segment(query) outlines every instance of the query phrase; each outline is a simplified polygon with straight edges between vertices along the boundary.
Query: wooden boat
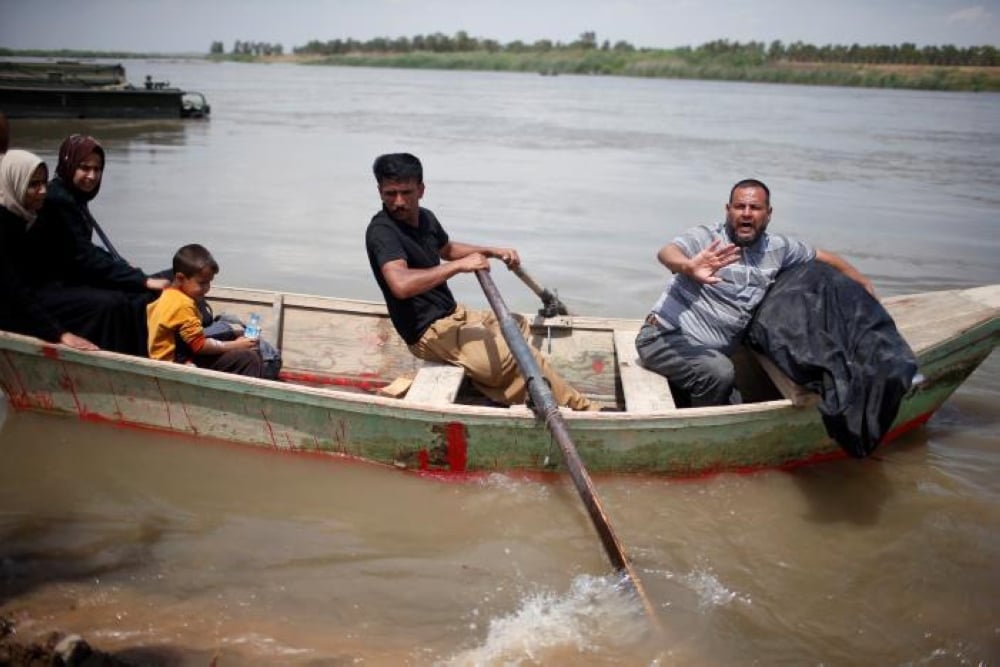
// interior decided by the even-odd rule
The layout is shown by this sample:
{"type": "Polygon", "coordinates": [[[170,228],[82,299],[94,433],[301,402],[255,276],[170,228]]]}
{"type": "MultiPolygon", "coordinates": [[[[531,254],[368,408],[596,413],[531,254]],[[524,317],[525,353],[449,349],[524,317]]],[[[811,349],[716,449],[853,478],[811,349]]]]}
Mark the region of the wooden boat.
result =
{"type": "MultiPolygon", "coordinates": [[[[546,430],[526,406],[493,407],[463,380],[461,369],[422,362],[412,357],[393,329],[382,304],[350,300],[217,287],[211,294],[215,312],[247,317],[252,311],[262,314],[265,335],[283,350],[283,382],[245,378],[107,352],[83,352],[0,331],[0,384],[13,408],[76,415],[82,419],[250,444],[283,451],[322,452],[406,468],[448,474],[559,469],[562,461],[546,430]],[[413,378],[403,397],[386,394],[402,378],[413,378]]],[[[737,406],[678,409],[673,406],[666,381],[638,366],[634,344],[637,320],[539,315],[534,319],[534,341],[573,384],[614,411],[564,414],[582,460],[592,472],[684,474],[785,465],[843,454],[826,435],[813,396],[804,393],[767,362],[746,351],[738,355],[739,384],[747,403],[737,406]]],[[[922,425],[1000,342],[1000,285],[891,297],[884,302],[918,357],[923,380],[907,395],[888,440],[922,425]]]]}
{"type": "Polygon", "coordinates": [[[155,82],[148,75],[142,88],[128,84],[124,67],[119,64],[105,64],[74,61],[0,61],[0,107],[9,118],[193,118],[207,117],[210,113],[210,106],[202,93],[182,90],[163,82],[155,82]]]}

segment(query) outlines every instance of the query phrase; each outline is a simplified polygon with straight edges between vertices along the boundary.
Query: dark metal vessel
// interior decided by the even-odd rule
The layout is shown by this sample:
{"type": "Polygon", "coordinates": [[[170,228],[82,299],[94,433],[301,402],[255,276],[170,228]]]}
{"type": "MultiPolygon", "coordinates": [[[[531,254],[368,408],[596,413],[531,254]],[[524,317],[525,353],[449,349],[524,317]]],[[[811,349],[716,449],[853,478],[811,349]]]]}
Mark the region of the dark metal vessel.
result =
{"type": "Polygon", "coordinates": [[[200,118],[209,116],[210,106],[202,93],[173,88],[166,82],[156,82],[148,75],[143,86],[139,87],[128,84],[124,67],[120,64],[104,64],[73,61],[0,61],[0,108],[9,118],[200,118]]]}

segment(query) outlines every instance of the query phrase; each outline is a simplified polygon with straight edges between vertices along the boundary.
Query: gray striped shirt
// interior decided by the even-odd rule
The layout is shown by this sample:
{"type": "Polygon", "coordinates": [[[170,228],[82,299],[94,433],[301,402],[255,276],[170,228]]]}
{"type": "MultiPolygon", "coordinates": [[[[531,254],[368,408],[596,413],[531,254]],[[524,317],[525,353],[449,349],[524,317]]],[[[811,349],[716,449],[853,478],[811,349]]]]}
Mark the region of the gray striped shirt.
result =
{"type": "MultiPolygon", "coordinates": [[[[743,247],[738,261],[719,270],[715,275],[722,280],[716,284],[701,284],[682,274],[671,274],[661,295],[651,310],[664,327],[671,330],[679,329],[690,338],[708,347],[730,353],[735,349],[751,319],[755,308],[763,298],[779,271],[814,259],[816,251],[810,244],[781,235],[765,233],[751,246],[743,247]]],[[[731,243],[724,222],[712,227],[703,225],[692,228],[672,241],[690,258],[718,239],[725,244],[731,243]]]]}

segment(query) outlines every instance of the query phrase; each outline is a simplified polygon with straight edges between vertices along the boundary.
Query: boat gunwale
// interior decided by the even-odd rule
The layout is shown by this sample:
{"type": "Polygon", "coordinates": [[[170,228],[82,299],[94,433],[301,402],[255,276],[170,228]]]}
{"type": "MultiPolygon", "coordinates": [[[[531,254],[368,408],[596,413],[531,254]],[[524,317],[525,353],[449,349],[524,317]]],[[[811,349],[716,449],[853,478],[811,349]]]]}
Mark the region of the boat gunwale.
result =
{"type": "MultiPolygon", "coordinates": [[[[168,363],[107,351],[80,351],[29,336],[0,331],[0,350],[6,354],[9,350],[102,368],[114,372],[124,372],[227,392],[240,393],[267,399],[296,400],[318,408],[339,409],[360,413],[375,411],[391,415],[403,415],[419,421],[440,421],[448,418],[486,424],[495,423],[533,427],[537,420],[535,414],[519,405],[511,408],[451,403],[401,402],[399,398],[370,393],[363,394],[339,389],[335,386],[320,387],[233,375],[186,365],[168,363]]],[[[578,412],[562,409],[567,420],[575,426],[589,430],[620,429],[623,424],[634,428],[667,430],[696,423],[700,425],[723,424],[756,419],[772,419],[783,411],[813,410],[816,400],[797,406],[788,397],[733,406],[708,406],[639,413],[624,411],[578,412]]],[[[213,288],[213,301],[271,306],[279,302],[282,309],[294,308],[367,317],[388,317],[384,304],[371,301],[235,287],[213,288]]],[[[982,318],[968,327],[917,352],[919,364],[924,365],[945,358],[958,349],[983,342],[1000,331],[1000,308],[991,307],[992,303],[973,298],[974,302],[987,307],[982,318]]],[[[612,332],[617,326],[636,327],[640,321],[620,318],[574,317],[573,329],[612,332]]],[[[910,299],[917,295],[901,295],[886,299],[885,304],[910,299]]],[[[969,290],[959,289],[924,293],[942,294],[950,292],[960,296],[969,290]]]]}
{"type": "MultiPolygon", "coordinates": [[[[498,407],[453,403],[444,405],[436,403],[404,403],[400,399],[376,394],[361,394],[330,387],[319,387],[240,376],[191,366],[147,359],[105,350],[81,351],[20,334],[0,330],[0,352],[7,354],[12,351],[62,362],[78,363],[111,371],[122,371],[157,379],[163,379],[207,389],[243,394],[266,399],[290,400],[292,396],[301,398],[314,407],[370,412],[374,408],[393,414],[405,414],[410,418],[438,422],[443,418],[460,419],[468,423],[492,423],[517,424],[533,428],[537,420],[535,414],[522,406],[498,407]]],[[[775,412],[786,408],[800,410],[808,406],[795,407],[789,399],[781,399],[731,406],[711,406],[640,414],[621,411],[597,412],[575,412],[561,407],[561,412],[568,421],[597,430],[603,425],[613,427],[626,423],[639,427],[654,428],[659,424],[699,421],[730,417],[743,421],[750,416],[760,414],[769,419],[775,412]]]]}

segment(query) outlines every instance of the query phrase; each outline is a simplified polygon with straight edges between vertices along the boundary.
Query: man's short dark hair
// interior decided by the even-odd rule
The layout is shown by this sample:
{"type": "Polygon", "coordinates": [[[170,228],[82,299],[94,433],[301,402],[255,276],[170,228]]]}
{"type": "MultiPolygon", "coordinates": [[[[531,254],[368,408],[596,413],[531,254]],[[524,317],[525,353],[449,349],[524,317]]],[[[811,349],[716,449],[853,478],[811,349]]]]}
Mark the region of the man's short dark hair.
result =
{"type": "Polygon", "coordinates": [[[219,270],[219,265],[208,250],[200,244],[190,244],[182,247],[175,253],[172,264],[173,272],[181,274],[188,278],[196,276],[206,268],[210,269],[215,276],[219,270]]]}
{"type": "Polygon", "coordinates": [[[765,193],[767,204],[770,205],[770,190],[762,181],[755,179],[743,179],[734,185],[731,190],[729,199],[729,203],[733,203],[733,197],[736,191],[736,190],[746,188],[761,188],[765,193]]]}
{"type": "Polygon", "coordinates": [[[385,181],[412,182],[422,183],[422,166],[420,160],[415,156],[409,153],[394,153],[380,155],[373,164],[373,171],[378,184],[380,185],[385,181]]]}

